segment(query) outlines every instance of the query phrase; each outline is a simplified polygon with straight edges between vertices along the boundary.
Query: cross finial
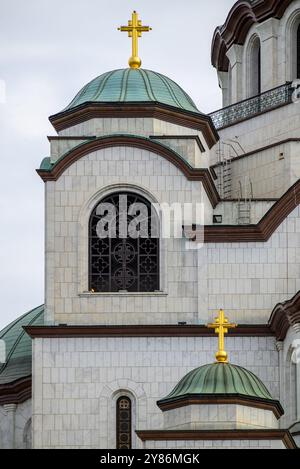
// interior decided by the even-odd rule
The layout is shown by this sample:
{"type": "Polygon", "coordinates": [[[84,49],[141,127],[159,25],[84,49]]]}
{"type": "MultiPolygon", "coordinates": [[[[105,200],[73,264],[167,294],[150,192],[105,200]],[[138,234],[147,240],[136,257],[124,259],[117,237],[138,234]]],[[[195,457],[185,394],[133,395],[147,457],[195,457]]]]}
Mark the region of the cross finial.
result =
{"type": "Polygon", "coordinates": [[[132,55],[129,60],[129,64],[130,68],[134,68],[135,69],[140,68],[142,63],[140,58],[138,56],[138,40],[142,35],[143,32],[148,32],[153,29],[148,26],[143,26],[142,21],[138,19],[138,13],[135,11],[133,11],[132,16],[132,20],[128,20],[128,26],[122,26],[117,29],[123,32],[128,32],[128,37],[132,37],[132,55]]]}
{"type": "Polygon", "coordinates": [[[224,310],[220,309],[218,318],[216,318],[214,323],[208,324],[207,327],[210,328],[215,329],[215,334],[216,332],[219,336],[219,349],[216,355],[217,362],[222,363],[227,363],[228,361],[228,357],[227,353],[224,349],[224,336],[227,332],[228,334],[228,329],[237,327],[237,325],[233,323],[234,324],[229,323],[227,318],[225,317],[224,310]]]}

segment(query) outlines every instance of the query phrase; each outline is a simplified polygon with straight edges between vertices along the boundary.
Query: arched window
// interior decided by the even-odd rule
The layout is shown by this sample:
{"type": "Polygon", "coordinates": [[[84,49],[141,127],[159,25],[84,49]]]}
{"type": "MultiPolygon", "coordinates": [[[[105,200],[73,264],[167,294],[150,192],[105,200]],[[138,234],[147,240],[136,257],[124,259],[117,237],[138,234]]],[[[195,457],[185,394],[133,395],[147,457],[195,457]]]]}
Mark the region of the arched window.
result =
{"type": "Polygon", "coordinates": [[[159,224],[157,214],[151,203],[143,197],[134,193],[123,192],[113,194],[103,199],[94,209],[90,217],[89,230],[89,290],[95,292],[116,292],[120,291],[137,292],[149,292],[159,290],[159,224]]]}
{"type": "Polygon", "coordinates": [[[116,449],[131,449],[132,443],[131,432],[132,434],[132,406],[130,398],[126,396],[122,396],[117,400],[116,407],[116,449]]]}
{"type": "Polygon", "coordinates": [[[297,44],[296,48],[297,60],[297,77],[299,80],[300,76],[300,25],[299,23],[297,30],[297,44]]]}
{"type": "Polygon", "coordinates": [[[260,40],[257,36],[253,41],[252,46],[250,52],[250,71],[249,69],[250,75],[250,97],[255,96],[261,93],[261,49],[260,40]]]}

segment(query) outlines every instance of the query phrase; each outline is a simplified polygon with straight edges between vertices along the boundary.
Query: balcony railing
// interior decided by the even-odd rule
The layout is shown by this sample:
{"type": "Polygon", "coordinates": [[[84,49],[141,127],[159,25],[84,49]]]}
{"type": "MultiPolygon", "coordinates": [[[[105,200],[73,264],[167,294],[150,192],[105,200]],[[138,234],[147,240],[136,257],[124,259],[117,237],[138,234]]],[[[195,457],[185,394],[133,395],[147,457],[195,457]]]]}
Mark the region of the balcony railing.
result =
{"type": "Polygon", "coordinates": [[[220,129],[226,127],[255,116],[256,115],[263,113],[292,102],[292,96],[294,89],[292,86],[292,81],[251,98],[242,101],[227,107],[214,112],[210,114],[216,129],[220,129]]]}

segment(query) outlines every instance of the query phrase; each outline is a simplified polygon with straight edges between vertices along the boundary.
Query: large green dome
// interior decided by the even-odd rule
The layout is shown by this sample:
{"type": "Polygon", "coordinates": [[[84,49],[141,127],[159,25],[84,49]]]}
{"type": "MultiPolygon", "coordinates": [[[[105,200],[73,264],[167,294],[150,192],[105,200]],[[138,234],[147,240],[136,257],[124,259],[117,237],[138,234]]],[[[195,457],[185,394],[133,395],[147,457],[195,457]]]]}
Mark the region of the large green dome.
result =
{"type": "Polygon", "coordinates": [[[108,72],[101,75],[90,82],[84,87],[79,92],[65,110],[69,110],[86,103],[123,103],[142,102],[147,103],[151,102],[156,103],[160,103],[188,111],[200,113],[195,104],[189,96],[179,85],[169,78],[163,75],[153,71],[142,69],[120,69],[108,72]]]}
{"type": "Polygon", "coordinates": [[[11,383],[22,378],[28,377],[31,375],[32,365],[32,341],[28,334],[24,331],[23,326],[34,325],[42,325],[44,322],[44,306],[39,306],[20,317],[0,331],[0,339],[5,342],[6,350],[6,362],[2,364],[0,362],[0,385],[11,383]]]}
{"type": "Polygon", "coordinates": [[[184,377],[181,380],[169,395],[158,403],[158,404],[167,402],[190,396],[225,395],[231,396],[236,395],[269,400],[272,400],[272,396],[260,379],[251,372],[242,367],[226,363],[215,363],[203,366],[191,371],[184,377]]]}

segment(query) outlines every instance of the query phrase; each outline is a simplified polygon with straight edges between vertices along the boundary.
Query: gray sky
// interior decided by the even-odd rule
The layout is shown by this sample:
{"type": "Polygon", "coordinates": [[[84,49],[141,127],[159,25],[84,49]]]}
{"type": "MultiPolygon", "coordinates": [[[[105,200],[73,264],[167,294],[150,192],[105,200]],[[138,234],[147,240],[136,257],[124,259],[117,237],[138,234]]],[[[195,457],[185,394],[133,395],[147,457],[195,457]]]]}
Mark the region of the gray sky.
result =
{"type": "Polygon", "coordinates": [[[153,31],[144,35],[140,43],[140,53],[144,67],[163,73],[178,82],[192,97],[202,112],[209,112],[221,107],[221,97],[217,84],[216,73],[210,63],[211,38],[215,27],[223,22],[235,0],[134,0],[9,0],[1,0],[0,29],[0,102],[1,98],[1,84],[6,86],[6,103],[0,103],[0,159],[1,163],[0,204],[0,329],[15,318],[43,302],[44,294],[44,184],[35,172],[42,158],[49,155],[49,146],[46,136],[56,134],[48,121],[48,117],[64,108],[84,84],[105,71],[125,67],[130,54],[130,41],[125,33],[117,32],[116,27],[126,24],[133,10],[137,9],[144,24],[152,26],[153,31]]]}

